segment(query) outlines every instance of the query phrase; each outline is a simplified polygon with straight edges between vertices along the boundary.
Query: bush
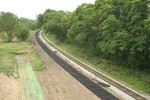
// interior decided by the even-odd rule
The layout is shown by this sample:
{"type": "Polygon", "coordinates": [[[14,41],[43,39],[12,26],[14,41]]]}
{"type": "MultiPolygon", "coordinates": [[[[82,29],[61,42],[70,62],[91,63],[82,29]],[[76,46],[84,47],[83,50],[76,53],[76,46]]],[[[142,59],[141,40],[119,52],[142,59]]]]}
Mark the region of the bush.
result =
{"type": "Polygon", "coordinates": [[[25,41],[29,36],[29,29],[25,26],[19,26],[21,27],[17,30],[17,34],[16,35],[17,39],[25,41]]]}

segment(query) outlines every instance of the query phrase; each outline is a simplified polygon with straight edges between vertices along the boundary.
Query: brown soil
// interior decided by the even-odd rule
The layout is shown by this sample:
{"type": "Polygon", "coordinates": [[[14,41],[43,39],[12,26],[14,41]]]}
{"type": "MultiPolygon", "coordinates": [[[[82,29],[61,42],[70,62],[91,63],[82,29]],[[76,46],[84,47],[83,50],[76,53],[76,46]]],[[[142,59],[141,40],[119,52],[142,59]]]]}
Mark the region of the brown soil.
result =
{"type": "Polygon", "coordinates": [[[47,69],[41,72],[35,72],[35,73],[40,84],[43,92],[44,98],[46,100],[101,100],[98,97],[81,84],[75,79],[67,72],[45,53],[35,40],[34,36],[33,38],[34,40],[33,44],[38,56],[39,57],[41,58],[43,62],[47,69]]]}
{"type": "Polygon", "coordinates": [[[0,100],[20,100],[21,93],[20,84],[19,80],[17,80],[11,77],[7,77],[5,74],[1,73],[0,74],[0,100]]]}

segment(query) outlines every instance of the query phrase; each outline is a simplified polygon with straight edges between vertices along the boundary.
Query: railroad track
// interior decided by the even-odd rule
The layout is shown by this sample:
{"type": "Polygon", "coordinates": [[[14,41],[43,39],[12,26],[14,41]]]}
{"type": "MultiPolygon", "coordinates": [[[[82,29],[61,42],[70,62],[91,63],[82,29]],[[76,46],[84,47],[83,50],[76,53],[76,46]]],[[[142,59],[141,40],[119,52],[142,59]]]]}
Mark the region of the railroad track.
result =
{"type": "MultiPolygon", "coordinates": [[[[96,70],[90,66],[81,61],[76,58],[65,52],[61,49],[56,46],[43,35],[45,41],[49,43],[48,44],[58,51],[59,52],[65,56],[73,61],[79,65],[93,74],[101,79],[102,79],[113,86],[124,92],[135,99],[136,100],[147,100],[144,96],[137,92],[129,88],[113,79],[100,72],[96,70]]],[[[40,36],[42,36],[41,34],[40,36]]]]}
{"type": "Polygon", "coordinates": [[[118,98],[113,95],[98,85],[91,80],[87,77],[81,73],[71,66],[66,62],[59,57],[58,57],[56,53],[49,49],[45,44],[45,42],[42,42],[40,39],[38,35],[39,35],[39,30],[35,35],[36,40],[37,42],[46,53],[59,65],[72,76],[78,81],[82,84],[88,89],[92,92],[98,97],[102,100],[118,100],[118,98]]]}

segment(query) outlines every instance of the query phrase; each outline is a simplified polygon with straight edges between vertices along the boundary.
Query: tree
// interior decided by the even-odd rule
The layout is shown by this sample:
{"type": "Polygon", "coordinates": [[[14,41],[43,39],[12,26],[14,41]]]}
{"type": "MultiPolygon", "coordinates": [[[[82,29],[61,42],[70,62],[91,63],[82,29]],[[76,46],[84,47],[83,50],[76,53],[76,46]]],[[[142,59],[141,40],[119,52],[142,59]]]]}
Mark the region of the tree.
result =
{"type": "Polygon", "coordinates": [[[28,27],[29,29],[33,30],[38,28],[37,21],[35,20],[33,20],[25,18],[24,19],[23,17],[19,19],[19,23],[23,25],[24,26],[28,27]]]}
{"type": "Polygon", "coordinates": [[[96,0],[95,4],[83,4],[77,8],[74,12],[70,13],[65,13],[60,11],[56,11],[48,9],[39,18],[43,25],[45,32],[55,34],[56,38],[60,40],[62,39],[68,41],[69,43],[76,44],[79,46],[84,48],[86,52],[90,50],[90,55],[91,53],[106,59],[108,59],[112,61],[117,64],[121,64],[130,68],[133,67],[137,68],[142,69],[142,70],[150,67],[150,62],[149,64],[150,56],[150,16],[149,11],[150,13],[150,9],[148,6],[150,1],[148,0],[96,0]]]}
{"type": "Polygon", "coordinates": [[[1,32],[6,32],[7,38],[9,43],[10,42],[11,42],[14,36],[15,30],[15,28],[18,22],[18,20],[17,16],[16,16],[13,14],[9,12],[4,13],[6,12],[2,12],[0,15],[0,28],[1,32]]]}
{"type": "Polygon", "coordinates": [[[71,16],[71,14],[72,13],[68,12],[61,18],[61,23],[62,35],[63,33],[65,37],[66,37],[68,29],[70,28],[70,25],[68,23],[71,16]]]}
{"type": "Polygon", "coordinates": [[[16,35],[17,39],[24,41],[29,37],[29,31],[28,27],[24,26],[18,25],[16,35]]]}
{"type": "Polygon", "coordinates": [[[37,25],[38,23],[37,27],[39,28],[42,27],[43,23],[44,25],[43,19],[43,15],[41,14],[40,13],[37,17],[37,25]]]}
{"type": "Polygon", "coordinates": [[[62,41],[65,39],[65,34],[63,34],[61,26],[61,21],[62,17],[66,14],[64,11],[54,11],[49,9],[45,11],[47,12],[44,13],[44,23],[43,27],[46,32],[53,34],[55,34],[56,38],[62,41]]]}

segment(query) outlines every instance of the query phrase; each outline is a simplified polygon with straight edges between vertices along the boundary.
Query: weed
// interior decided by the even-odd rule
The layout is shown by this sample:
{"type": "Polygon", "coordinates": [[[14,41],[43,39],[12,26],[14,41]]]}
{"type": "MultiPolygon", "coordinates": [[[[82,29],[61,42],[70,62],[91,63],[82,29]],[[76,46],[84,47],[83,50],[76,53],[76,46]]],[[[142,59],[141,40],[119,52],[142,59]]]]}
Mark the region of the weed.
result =
{"type": "Polygon", "coordinates": [[[59,91],[56,87],[55,89],[58,94],[59,92],[59,91]]]}
{"type": "Polygon", "coordinates": [[[55,92],[59,93],[59,91],[53,83],[53,86],[55,90],[55,92]]]}
{"type": "Polygon", "coordinates": [[[31,60],[31,63],[33,67],[34,72],[35,71],[41,71],[47,68],[42,64],[42,61],[38,58],[37,57],[33,60],[31,60]]]}
{"type": "Polygon", "coordinates": [[[61,91],[64,93],[68,92],[64,89],[61,91]]]}

